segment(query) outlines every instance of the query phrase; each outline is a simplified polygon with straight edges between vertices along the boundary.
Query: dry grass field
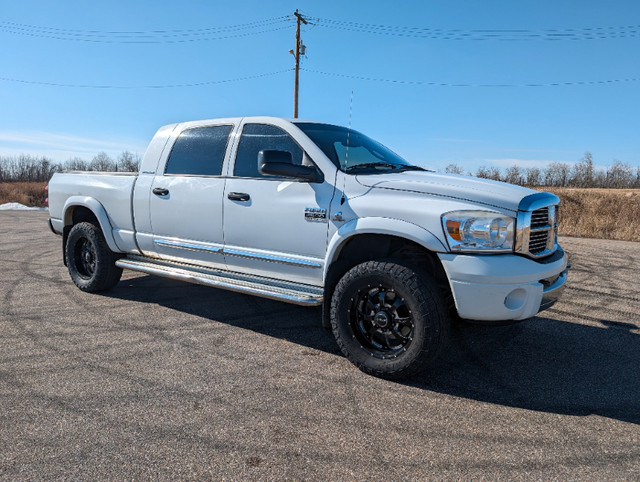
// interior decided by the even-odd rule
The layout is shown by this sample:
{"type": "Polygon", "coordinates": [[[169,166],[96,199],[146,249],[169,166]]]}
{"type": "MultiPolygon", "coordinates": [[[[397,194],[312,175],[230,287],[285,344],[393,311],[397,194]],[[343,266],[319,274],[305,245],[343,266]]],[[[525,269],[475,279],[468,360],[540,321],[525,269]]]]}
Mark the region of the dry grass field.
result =
{"type": "MultiPolygon", "coordinates": [[[[538,190],[552,192],[560,197],[562,201],[559,228],[560,234],[564,235],[591,238],[633,241],[640,241],[640,189],[588,189],[566,188],[538,188],[538,190]]],[[[23,183],[0,183],[0,204],[11,202],[16,202],[29,206],[44,207],[46,195],[43,183],[25,182],[23,183]]]]}
{"type": "Polygon", "coordinates": [[[630,241],[640,241],[640,189],[596,189],[560,188],[538,188],[541,190],[553,193],[560,197],[562,202],[560,210],[559,233],[563,235],[591,238],[630,241]]]}
{"type": "Polygon", "coordinates": [[[0,204],[15,202],[28,206],[41,207],[45,207],[45,200],[47,196],[45,189],[46,183],[36,182],[5,182],[0,184],[0,204]]]}

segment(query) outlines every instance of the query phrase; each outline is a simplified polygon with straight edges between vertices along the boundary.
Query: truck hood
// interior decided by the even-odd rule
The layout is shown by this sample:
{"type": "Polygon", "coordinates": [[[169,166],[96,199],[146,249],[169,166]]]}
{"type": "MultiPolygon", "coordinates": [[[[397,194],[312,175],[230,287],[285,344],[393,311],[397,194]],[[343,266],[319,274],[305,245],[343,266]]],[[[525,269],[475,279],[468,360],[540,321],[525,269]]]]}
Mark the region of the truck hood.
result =
{"type": "Polygon", "coordinates": [[[357,181],[364,186],[375,188],[406,191],[458,199],[513,211],[517,211],[521,199],[537,192],[527,188],[501,182],[465,176],[417,171],[408,171],[406,172],[356,176],[357,181]]]}

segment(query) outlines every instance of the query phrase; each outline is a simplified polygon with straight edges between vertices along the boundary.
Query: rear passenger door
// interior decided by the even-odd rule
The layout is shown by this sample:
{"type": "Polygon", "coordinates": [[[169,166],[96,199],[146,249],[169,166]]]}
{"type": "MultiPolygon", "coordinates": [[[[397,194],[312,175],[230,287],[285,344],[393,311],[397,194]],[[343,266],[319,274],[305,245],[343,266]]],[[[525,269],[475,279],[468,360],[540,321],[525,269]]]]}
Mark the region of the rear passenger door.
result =
{"type": "Polygon", "coordinates": [[[222,199],[225,183],[222,170],[233,125],[226,124],[194,127],[184,130],[175,141],[164,168],[164,172],[157,172],[151,185],[150,200],[150,219],[154,246],[156,254],[165,259],[192,263],[215,268],[224,268],[222,210],[222,199]]]}

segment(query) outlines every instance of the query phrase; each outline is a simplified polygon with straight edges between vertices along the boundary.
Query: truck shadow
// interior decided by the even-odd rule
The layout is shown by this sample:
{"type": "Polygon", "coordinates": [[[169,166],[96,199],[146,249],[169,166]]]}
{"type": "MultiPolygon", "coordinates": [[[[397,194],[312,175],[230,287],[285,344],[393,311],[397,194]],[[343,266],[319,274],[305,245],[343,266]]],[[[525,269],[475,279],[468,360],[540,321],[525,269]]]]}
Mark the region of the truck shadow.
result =
{"type": "MultiPolygon", "coordinates": [[[[459,324],[452,328],[449,346],[430,372],[419,379],[401,383],[412,387],[505,406],[552,413],[578,416],[597,415],[640,425],[640,338],[636,324],[596,318],[591,312],[589,325],[556,320],[551,309],[548,315],[510,326],[492,327],[459,324]]],[[[310,309],[235,293],[149,276],[141,276],[125,280],[103,296],[160,305],[178,311],[264,334],[335,355],[342,356],[330,332],[323,329],[320,322],[320,309],[310,309]]]]}

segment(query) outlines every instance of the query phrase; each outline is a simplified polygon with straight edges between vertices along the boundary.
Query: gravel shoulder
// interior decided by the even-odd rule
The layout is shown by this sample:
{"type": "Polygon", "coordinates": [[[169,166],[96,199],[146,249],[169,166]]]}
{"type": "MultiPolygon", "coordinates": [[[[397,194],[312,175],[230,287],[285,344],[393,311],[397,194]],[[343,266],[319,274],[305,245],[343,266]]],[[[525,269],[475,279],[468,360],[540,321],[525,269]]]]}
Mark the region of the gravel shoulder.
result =
{"type": "Polygon", "coordinates": [[[0,222],[0,477],[4,479],[372,479],[640,479],[640,243],[572,238],[560,238],[573,266],[563,300],[533,320],[506,327],[455,326],[448,351],[429,375],[409,383],[388,382],[362,374],[341,355],[331,335],[320,327],[320,311],[126,271],[118,287],[102,295],[82,293],[73,285],[61,260],[61,239],[48,231],[46,211],[1,211],[0,222]]]}

